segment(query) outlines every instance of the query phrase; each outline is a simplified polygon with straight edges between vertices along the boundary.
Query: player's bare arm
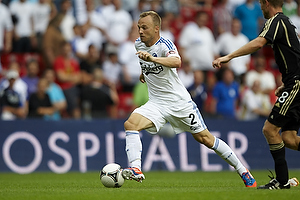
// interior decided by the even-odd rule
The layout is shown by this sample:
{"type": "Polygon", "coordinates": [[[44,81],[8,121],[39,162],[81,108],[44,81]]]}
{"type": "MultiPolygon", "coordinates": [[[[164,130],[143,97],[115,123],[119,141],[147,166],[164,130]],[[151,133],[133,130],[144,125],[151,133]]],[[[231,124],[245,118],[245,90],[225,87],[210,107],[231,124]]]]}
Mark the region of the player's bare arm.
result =
{"type": "Polygon", "coordinates": [[[268,41],[264,38],[262,37],[258,37],[248,43],[237,50],[225,56],[218,58],[215,60],[214,60],[212,64],[214,68],[219,68],[221,67],[221,63],[226,63],[230,61],[231,59],[245,55],[251,54],[252,53],[258,50],[264,46],[267,42],[268,41]]]}
{"type": "Polygon", "coordinates": [[[164,66],[172,68],[179,68],[181,65],[181,59],[178,57],[173,56],[171,57],[154,57],[150,54],[148,52],[142,51],[138,51],[136,54],[138,55],[140,59],[141,59],[148,62],[152,62],[163,65],[164,66]]]}

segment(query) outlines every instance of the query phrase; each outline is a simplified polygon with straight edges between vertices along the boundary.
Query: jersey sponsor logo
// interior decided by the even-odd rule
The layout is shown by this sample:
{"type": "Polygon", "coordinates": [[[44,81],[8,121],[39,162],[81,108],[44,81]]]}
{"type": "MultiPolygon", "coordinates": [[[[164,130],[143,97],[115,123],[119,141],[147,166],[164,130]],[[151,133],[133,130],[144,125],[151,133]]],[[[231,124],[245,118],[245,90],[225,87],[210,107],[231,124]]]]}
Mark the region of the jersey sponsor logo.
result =
{"type": "Polygon", "coordinates": [[[142,71],[145,75],[152,74],[158,74],[163,71],[163,67],[160,65],[155,64],[149,65],[145,63],[140,62],[141,67],[142,71]]]}

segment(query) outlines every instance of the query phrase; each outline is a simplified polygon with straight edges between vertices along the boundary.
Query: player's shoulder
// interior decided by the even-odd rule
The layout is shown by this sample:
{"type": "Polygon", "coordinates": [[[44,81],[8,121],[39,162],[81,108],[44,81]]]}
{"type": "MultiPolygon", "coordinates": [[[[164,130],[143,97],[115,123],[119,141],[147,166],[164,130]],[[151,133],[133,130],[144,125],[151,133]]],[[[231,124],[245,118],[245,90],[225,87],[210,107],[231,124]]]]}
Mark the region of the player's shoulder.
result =
{"type": "Polygon", "coordinates": [[[162,46],[168,49],[169,50],[174,50],[175,48],[175,46],[173,42],[169,39],[165,38],[162,36],[160,38],[155,44],[156,45],[162,46]]]}

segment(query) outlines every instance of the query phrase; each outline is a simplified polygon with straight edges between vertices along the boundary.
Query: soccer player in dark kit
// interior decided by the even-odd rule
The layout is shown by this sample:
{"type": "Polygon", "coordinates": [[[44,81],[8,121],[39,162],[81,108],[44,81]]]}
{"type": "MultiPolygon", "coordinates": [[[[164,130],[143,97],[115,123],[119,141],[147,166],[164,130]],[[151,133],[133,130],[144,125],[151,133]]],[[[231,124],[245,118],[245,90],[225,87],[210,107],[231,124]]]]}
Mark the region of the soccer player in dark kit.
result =
{"type": "Polygon", "coordinates": [[[258,189],[289,189],[291,185],[289,181],[289,177],[287,163],[285,157],[285,147],[300,151],[300,138],[297,134],[300,124],[300,46],[295,27],[289,19],[289,18],[282,13],[283,0],[260,0],[261,8],[264,16],[267,20],[261,32],[258,37],[239,49],[225,56],[216,59],[212,64],[214,68],[220,68],[222,63],[228,62],[232,59],[241,56],[255,52],[265,45],[271,45],[273,49],[276,62],[282,75],[282,85],[276,89],[275,93],[278,97],[269,116],[264,125],[263,129],[263,133],[269,145],[270,151],[274,161],[276,177],[273,177],[271,181],[265,185],[259,186],[258,189]]]}

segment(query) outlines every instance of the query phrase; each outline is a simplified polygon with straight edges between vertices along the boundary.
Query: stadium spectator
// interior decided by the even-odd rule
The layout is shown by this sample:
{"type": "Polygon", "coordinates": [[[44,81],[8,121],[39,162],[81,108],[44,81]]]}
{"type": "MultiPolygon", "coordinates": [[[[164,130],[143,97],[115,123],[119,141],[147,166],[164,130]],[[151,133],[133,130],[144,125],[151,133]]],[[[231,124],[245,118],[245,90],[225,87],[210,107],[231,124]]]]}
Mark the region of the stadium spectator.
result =
{"type": "Polygon", "coordinates": [[[104,83],[103,71],[99,68],[95,68],[93,71],[93,82],[88,85],[84,86],[81,95],[81,105],[82,115],[84,119],[109,118],[117,118],[117,107],[119,99],[116,88],[112,85],[109,86],[104,83]]]}
{"type": "Polygon", "coordinates": [[[52,18],[50,17],[54,17],[52,11],[53,13],[51,5],[47,0],[39,0],[35,5],[33,9],[33,19],[34,29],[34,33],[36,37],[37,43],[37,49],[35,50],[41,51],[42,49],[42,44],[43,36],[48,26],[49,22],[52,18]]]}
{"type": "Polygon", "coordinates": [[[118,47],[117,47],[113,45],[108,45],[106,49],[107,57],[107,58],[103,63],[102,67],[104,76],[105,79],[107,84],[110,85],[112,84],[118,87],[120,86],[120,79],[122,72],[123,71],[122,66],[119,62],[118,57],[118,47]]]}
{"type": "Polygon", "coordinates": [[[225,32],[229,32],[231,31],[231,27],[232,15],[227,6],[228,0],[220,0],[216,1],[218,2],[213,8],[213,32],[216,39],[220,34],[221,34],[225,32]]]}
{"type": "Polygon", "coordinates": [[[150,5],[148,1],[146,0],[139,0],[139,1],[135,10],[134,10],[130,13],[132,17],[134,22],[137,23],[137,22],[139,18],[139,16],[142,12],[150,9],[150,5]]]}
{"type": "Polygon", "coordinates": [[[186,88],[190,87],[193,84],[194,80],[194,73],[190,63],[189,60],[185,60],[187,59],[183,60],[182,65],[181,63],[181,68],[178,69],[178,75],[181,81],[186,88]]]}
{"type": "Polygon", "coordinates": [[[9,70],[6,75],[6,79],[9,85],[5,88],[0,89],[0,98],[1,118],[3,120],[9,120],[22,119],[26,118],[27,108],[26,110],[26,105],[22,100],[18,92],[15,91],[15,82],[18,78],[19,80],[19,75],[17,71],[13,70],[9,70]]]}
{"type": "Polygon", "coordinates": [[[90,44],[90,42],[85,37],[86,34],[89,28],[89,24],[85,24],[81,25],[76,24],[73,28],[74,32],[74,36],[70,43],[71,43],[72,49],[74,55],[79,61],[79,62],[85,59],[86,59],[88,52],[88,48],[90,44]]]}
{"type": "Polygon", "coordinates": [[[219,80],[216,84],[213,90],[213,96],[212,105],[213,113],[218,117],[222,117],[235,118],[236,116],[236,110],[239,97],[239,84],[235,81],[234,80],[234,75],[231,69],[227,67],[225,67],[218,71],[219,79],[219,80]]]}
{"type": "Polygon", "coordinates": [[[212,69],[211,64],[216,54],[215,44],[215,40],[212,31],[206,26],[208,19],[208,14],[202,11],[197,13],[196,18],[196,22],[190,22],[186,24],[181,33],[179,40],[180,50],[182,55],[184,59],[189,59],[191,63],[193,70],[211,71],[212,69]]]}
{"type": "Polygon", "coordinates": [[[49,83],[46,79],[42,78],[41,78],[38,83],[37,87],[37,91],[31,94],[28,101],[28,118],[45,119],[46,116],[48,115],[52,115],[55,111],[55,109],[50,100],[50,98],[48,94],[47,93],[47,88],[49,87],[49,83]]]}
{"type": "Polygon", "coordinates": [[[107,35],[107,23],[106,19],[101,12],[97,11],[95,7],[94,2],[93,0],[86,0],[86,16],[81,20],[80,24],[86,27],[85,33],[83,37],[87,40],[88,40],[89,44],[93,44],[100,51],[103,47],[103,43],[107,42],[106,41],[107,35]]]}
{"type": "MultiPolygon", "coordinates": [[[[13,86],[13,90],[17,92],[19,95],[21,101],[21,105],[24,106],[26,106],[26,104],[28,96],[28,89],[27,85],[20,77],[20,66],[18,62],[14,61],[10,62],[10,63],[7,71],[11,71],[12,70],[17,72],[18,74],[18,75],[15,79],[13,86]]],[[[9,85],[9,81],[7,78],[3,78],[0,84],[0,90],[2,90],[8,87],[9,85]]]]}
{"type": "MultiPolygon", "coordinates": [[[[231,23],[231,30],[227,32],[225,32],[218,37],[216,42],[217,46],[218,52],[220,55],[224,55],[232,52],[236,49],[244,45],[249,42],[249,40],[245,35],[241,33],[241,23],[239,19],[235,18],[234,18],[231,23]]],[[[228,63],[230,68],[238,79],[240,81],[242,75],[246,73],[249,68],[251,57],[250,55],[245,55],[245,56],[234,59],[228,63]]]]}
{"type": "Polygon", "coordinates": [[[259,5],[257,1],[253,0],[246,0],[246,2],[236,8],[234,12],[234,17],[238,18],[241,22],[242,26],[242,28],[241,32],[248,37],[249,40],[252,40],[257,37],[262,23],[263,21],[263,15],[259,5]]]}
{"type": "Polygon", "coordinates": [[[115,10],[112,15],[108,18],[107,35],[109,43],[113,44],[114,45],[118,45],[127,40],[130,31],[132,26],[133,22],[131,15],[125,10],[122,9],[122,0],[112,0],[114,7],[115,5],[115,10]]]}
{"type": "Polygon", "coordinates": [[[63,15],[63,18],[61,22],[59,27],[66,41],[70,41],[73,39],[74,35],[73,28],[76,23],[76,20],[72,12],[72,4],[71,0],[61,0],[60,4],[60,8],[59,13],[63,15]]]}
{"type": "Polygon", "coordinates": [[[27,84],[28,92],[28,96],[33,93],[36,92],[39,80],[39,64],[36,59],[31,59],[27,61],[26,66],[27,71],[25,76],[22,77],[22,80],[27,84]]]}
{"type": "Polygon", "coordinates": [[[162,20],[161,23],[161,29],[160,34],[165,38],[169,39],[173,42],[175,42],[175,37],[172,31],[171,26],[171,21],[174,19],[174,15],[171,13],[165,13],[160,17],[162,17],[161,20],[162,20]]]}
{"type": "Polygon", "coordinates": [[[78,63],[72,56],[72,51],[70,43],[69,43],[65,41],[61,45],[59,49],[61,49],[61,55],[59,56],[55,59],[53,67],[55,71],[57,79],[57,83],[62,89],[66,98],[67,102],[67,116],[65,117],[71,117],[77,119],[79,119],[81,115],[80,113],[79,102],[79,90],[77,86],[81,83],[81,81],[80,68],[78,63]]]}
{"type": "Polygon", "coordinates": [[[14,25],[15,25],[14,32],[13,51],[19,53],[23,53],[30,52],[35,48],[37,47],[37,43],[35,35],[33,20],[33,7],[36,5],[26,0],[20,0],[18,1],[14,1],[9,4],[9,8],[13,17],[14,25]]]}
{"type": "Polygon", "coordinates": [[[246,2],[246,0],[228,0],[227,5],[227,7],[231,14],[232,13],[233,13],[236,8],[237,7],[246,2]]]}
{"type": "Polygon", "coordinates": [[[46,67],[53,67],[53,65],[55,58],[59,55],[60,51],[59,53],[60,46],[63,41],[65,41],[61,31],[60,28],[59,28],[64,16],[62,14],[58,14],[50,21],[47,29],[44,35],[43,42],[43,49],[42,53],[44,58],[44,60],[46,67]]]}
{"type": "Polygon", "coordinates": [[[256,80],[259,80],[262,93],[269,95],[273,95],[276,85],[274,76],[272,72],[266,70],[266,58],[262,55],[259,54],[254,57],[254,69],[251,70],[247,72],[245,77],[246,85],[247,86],[250,88],[256,80]]]}
{"type": "Polygon", "coordinates": [[[260,80],[256,80],[251,87],[246,89],[243,96],[241,98],[241,103],[239,107],[240,107],[238,111],[238,119],[245,121],[254,120],[261,118],[259,117],[267,118],[271,111],[271,104],[269,96],[261,92],[260,84],[260,80]]]}
{"type": "Polygon", "coordinates": [[[122,76],[122,82],[123,90],[126,91],[132,91],[133,88],[135,84],[139,82],[139,77],[141,73],[141,71],[139,61],[137,56],[136,55],[135,45],[135,41],[138,37],[138,31],[137,26],[138,25],[134,24],[130,32],[128,40],[120,45],[118,52],[118,57],[119,61],[122,66],[122,71],[123,69],[122,76]]]}
{"type": "Polygon", "coordinates": [[[300,37],[300,4],[297,5],[297,10],[296,14],[290,16],[290,19],[296,27],[298,36],[299,39],[300,37]]]}
{"type": "Polygon", "coordinates": [[[51,115],[46,115],[45,118],[47,120],[60,120],[61,118],[61,112],[62,112],[67,108],[67,104],[65,96],[60,86],[54,82],[56,78],[54,70],[52,68],[48,68],[44,70],[43,77],[44,78],[48,81],[49,85],[47,89],[47,93],[54,108],[55,108],[55,112],[51,115]]]}
{"type": "Polygon", "coordinates": [[[187,88],[187,89],[191,96],[193,100],[196,104],[199,109],[201,110],[202,114],[206,114],[202,112],[206,111],[204,110],[203,110],[207,96],[206,87],[204,83],[204,74],[202,71],[198,70],[195,70],[193,74],[194,78],[192,79],[194,80],[191,86],[187,88]]]}
{"type": "Polygon", "coordinates": [[[295,0],[284,0],[283,7],[282,5],[282,10],[285,15],[289,17],[293,15],[296,15],[297,13],[297,6],[298,6],[295,0]]]}
{"type": "Polygon", "coordinates": [[[82,79],[82,85],[87,85],[91,83],[93,79],[93,72],[95,68],[102,68],[102,65],[100,61],[100,57],[99,52],[95,46],[94,45],[90,45],[88,49],[88,52],[87,57],[80,62],[80,67],[82,79]]]}
{"type": "Polygon", "coordinates": [[[11,19],[11,15],[9,10],[1,1],[3,0],[0,0],[0,11],[1,15],[0,20],[0,72],[2,71],[1,58],[2,52],[6,52],[7,53],[11,51],[12,49],[12,44],[13,28],[13,24],[11,19]]]}
{"type": "Polygon", "coordinates": [[[139,82],[134,86],[133,91],[133,108],[131,109],[134,109],[143,105],[149,100],[148,89],[147,84],[145,83],[139,82]]]}
{"type": "Polygon", "coordinates": [[[100,13],[104,18],[106,22],[111,18],[115,10],[115,6],[113,5],[112,0],[101,0],[101,4],[96,8],[96,11],[100,13]]]}

